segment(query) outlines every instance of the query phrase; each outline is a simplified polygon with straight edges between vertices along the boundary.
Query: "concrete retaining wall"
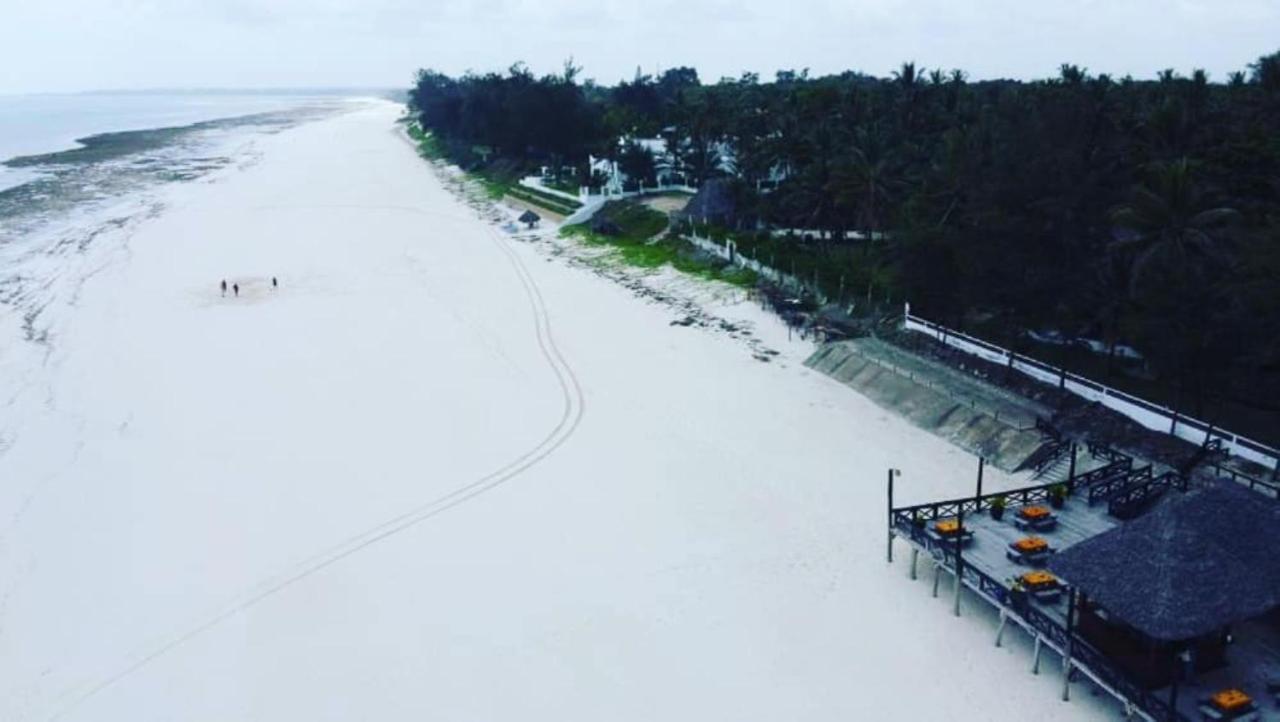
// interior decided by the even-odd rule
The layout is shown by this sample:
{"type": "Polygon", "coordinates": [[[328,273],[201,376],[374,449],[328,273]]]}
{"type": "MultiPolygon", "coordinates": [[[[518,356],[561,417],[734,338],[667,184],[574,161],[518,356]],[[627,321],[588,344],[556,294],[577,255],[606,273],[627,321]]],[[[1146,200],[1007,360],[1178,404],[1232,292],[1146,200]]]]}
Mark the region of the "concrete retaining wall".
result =
{"type": "Polygon", "coordinates": [[[874,352],[864,353],[855,340],[824,345],[806,361],[806,365],[829,376],[858,391],[882,407],[900,414],[916,425],[933,433],[1009,472],[1016,471],[1042,447],[1045,441],[1039,431],[1021,425],[1027,418],[1013,415],[998,419],[999,410],[972,398],[965,398],[949,391],[945,379],[932,379],[904,371],[878,360],[874,352]]]}

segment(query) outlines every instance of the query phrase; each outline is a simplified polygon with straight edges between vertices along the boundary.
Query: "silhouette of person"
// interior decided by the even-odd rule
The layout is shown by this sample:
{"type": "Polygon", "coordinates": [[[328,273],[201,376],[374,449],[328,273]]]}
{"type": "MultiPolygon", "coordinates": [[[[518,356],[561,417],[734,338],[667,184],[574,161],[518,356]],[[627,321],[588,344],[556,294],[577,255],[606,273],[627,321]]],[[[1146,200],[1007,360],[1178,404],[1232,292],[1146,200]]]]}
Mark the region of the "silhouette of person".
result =
{"type": "Polygon", "coordinates": [[[224,278],[221,282],[221,295],[225,297],[227,289],[227,283],[224,278]]]}
{"type": "Polygon", "coordinates": [[[273,276],[271,280],[273,289],[279,288],[278,287],[278,283],[277,278],[273,276]]]}
{"type": "Polygon", "coordinates": [[[236,284],[233,284],[233,288],[235,296],[238,297],[239,292],[239,288],[238,283],[234,283],[236,284]]]}

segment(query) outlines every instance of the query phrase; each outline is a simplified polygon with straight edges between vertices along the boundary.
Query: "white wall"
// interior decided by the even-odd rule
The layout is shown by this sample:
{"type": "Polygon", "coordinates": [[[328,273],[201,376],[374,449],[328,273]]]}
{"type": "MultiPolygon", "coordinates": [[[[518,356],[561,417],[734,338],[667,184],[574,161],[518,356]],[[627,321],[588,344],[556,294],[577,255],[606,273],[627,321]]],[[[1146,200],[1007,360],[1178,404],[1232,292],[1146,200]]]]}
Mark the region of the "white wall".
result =
{"type": "Polygon", "coordinates": [[[1221,439],[1225,449],[1235,455],[1274,469],[1280,458],[1280,450],[1222,429],[1217,429],[1198,419],[1177,414],[1173,410],[1024,356],[912,315],[908,303],[904,317],[904,326],[907,330],[926,333],[955,348],[997,364],[1009,365],[1012,357],[1014,369],[1041,382],[1060,386],[1070,392],[1123,414],[1149,429],[1169,433],[1196,444],[1204,444],[1209,437],[1221,439]]]}

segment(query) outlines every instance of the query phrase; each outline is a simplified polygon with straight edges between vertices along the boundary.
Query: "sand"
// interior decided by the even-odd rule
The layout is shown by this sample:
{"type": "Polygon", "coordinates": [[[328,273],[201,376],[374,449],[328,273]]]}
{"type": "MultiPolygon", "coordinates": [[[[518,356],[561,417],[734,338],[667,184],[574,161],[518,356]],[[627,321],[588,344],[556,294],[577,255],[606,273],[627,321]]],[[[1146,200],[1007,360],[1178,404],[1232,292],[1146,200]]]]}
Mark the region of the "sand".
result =
{"type": "MultiPolygon", "coordinates": [[[[460,202],[397,133],[398,106],[370,101],[358,110],[261,139],[246,163],[167,192],[161,213],[129,228],[80,281],[75,298],[46,311],[50,343],[5,357],[10,377],[0,469],[0,720],[73,720],[836,720],[941,716],[955,720],[1102,719],[1112,708],[1082,692],[1064,705],[1055,668],[1032,677],[1024,639],[995,649],[990,615],[971,603],[964,619],[885,559],[885,468],[901,467],[901,500],[968,492],[977,461],[799,363],[811,349],[745,300],[728,311],[778,354],[766,364],[741,337],[672,323],[681,312],[500,231],[460,202]],[[222,278],[242,280],[242,298],[220,296],[222,278]]],[[[1015,482],[996,474],[987,488],[1015,482]]]]}

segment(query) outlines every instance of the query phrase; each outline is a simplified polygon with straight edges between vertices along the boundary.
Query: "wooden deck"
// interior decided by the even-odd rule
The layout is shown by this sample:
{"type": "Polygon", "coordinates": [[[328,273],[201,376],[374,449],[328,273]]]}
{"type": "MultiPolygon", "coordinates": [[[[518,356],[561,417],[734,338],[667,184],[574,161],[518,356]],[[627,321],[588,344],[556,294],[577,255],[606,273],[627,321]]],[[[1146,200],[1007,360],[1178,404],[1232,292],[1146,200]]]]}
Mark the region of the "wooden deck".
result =
{"type": "MultiPolygon", "coordinates": [[[[1032,533],[1047,540],[1053,549],[1060,551],[1123,523],[1108,515],[1105,502],[1090,506],[1082,496],[1068,499],[1061,510],[1056,510],[1058,524],[1054,530],[1045,532],[1028,532],[1018,528],[1013,521],[1019,508],[1011,506],[999,522],[985,512],[967,516],[964,524],[973,534],[973,540],[963,548],[964,565],[971,565],[991,577],[1011,585],[1015,578],[1034,568],[1009,560],[1004,553],[1009,544],[1032,533]]],[[[1236,643],[1228,650],[1228,663],[1226,667],[1197,675],[1194,684],[1184,684],[1179,690],[1178,711],[1188,719],[1199,720],[1202,716],[1198,708],[1201,700],[1222,689],[1232,687],[1242,689],[1253,697],[1260,712],[1259,722],[1280,722],[1280,701],[1267,693],[1268,684],[1280,681],[1280,621],[1255,620],[1236,626],[1236,643]]],[[[1066,627],[1067,601],[1064,596],[1054,603],[1030,602],[1060,625],[1066,627]]],[[[1169,689],[1156,691],[1157,696],[1168,700],[1169,689]]]]}
{"type": "MultiPolygon", "coordinates": [[[[890,560],[894,537],[908,541],[912,549],[912,575],[916,574],[917,551],[934,564],[935,594],[943,577],[949,588],[954,582],[954,548],[931,532],[936,521],[953,517],[964,509],[964,526],[972,538],[962,549],[965,588],[1000,609],[1000,637],[1008,622],[1034,637],[1037,666],[1042,646],[1062,658],[1069,640],[1067,617],[1069,603],[1066,594],[1049,603],[1032,598],[1019,603],[1009,594],[1015,579],[1036,567],[1012,561],[1006,555],[1009,544],[1031,534],[1045,539],[1056,553],[1125,523],[1109,514],[1106,499],[1089,504],[1087,490],[1079,486],[1054,513],[1058,524],[1050,531],[1025,531],[1014,523],[1023,504],[1048,505],[1050,486],[1045,485],[967,499],[956,499],[895,509],[890,505],[890,560]],[[1002,496],[1010,503],[1000,521],[990,517],[991,500],[1002,496]]],[[[1280,610],[1270,617],[1235,625],[1235,642],[1228,648],[1226,667],[1197,675],[1194,683],[1182,683],[1177,702],[1177,718],[1183,722],[1206,719],[1198,707],[1213,693],[1226,688],[1241,688],[1255,700],[1259,722],[1280,722],[1280,700],[1267,688],[1280,682],[1280,610]]],[[[1138,717],[1159,722],[1169,717],[1169,690],[1144,690],[1076,636],[1072,678],[1080,674],[1133,710],[1138,717]]],[[[1087,472],[1106,460],[1082,457],[1076,471],[1104,483],[1110,476],[1098,466],[1099,475],[1087,472]]]]}
{"type": "MultiPolygon", "coordinates": [[[[1039,536],[1045,539],[1054,551],[1061,551],[1079,542],[1115,527],[1119,522],[1107,514],[1105,503],[1090,507],[1083,499],[1069,498],[1061,510],[1054,510],[1058,523],[1052,531],[1034,532],[1020,530],[1014,522],[1019,507],[1008,507],[1002,520],[998,521],[985,512],[965,517],[965,526],[975,534],[973,540],[963,548],[963,564],[972,565],[994,579],[1006,582],[1010,587],[1015,578],[1035,568],[1009,560],[1005,553],[1009,544],[1029,535],[1039,536]]],[[[1066,600],[1064,596],[1055,604],[1036,603],[1058,623],[1066,625],[1066,600]]]]}

